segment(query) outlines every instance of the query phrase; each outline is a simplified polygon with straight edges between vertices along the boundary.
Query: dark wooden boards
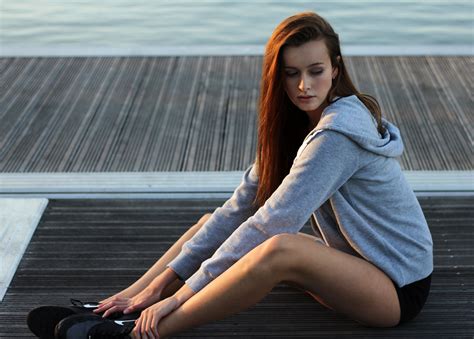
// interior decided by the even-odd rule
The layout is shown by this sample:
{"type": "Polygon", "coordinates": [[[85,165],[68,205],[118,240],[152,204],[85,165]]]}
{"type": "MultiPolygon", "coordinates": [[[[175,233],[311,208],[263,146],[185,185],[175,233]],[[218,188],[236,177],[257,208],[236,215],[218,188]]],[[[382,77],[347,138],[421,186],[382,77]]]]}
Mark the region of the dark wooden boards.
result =
{"type": "MultiPolygon", "coordinates": [[[[256,111],[261,70],[261,56],[182,56],[178,57],[61,57],[39,58],[1,58],[0,105],[0,172],[82,172],[157,171],[219,171],[242,170],[253,161],[256,147],[257,121],[256,111]]],[[[473,125],[472,96],[472,56],[375,56],[370,57],[352,56],[345,59],[354,81],[361,91],[376,96],[382,107],[384,116],[400,127],[406,150],[400,159],[403,170],[472,170],[472,132],[473,125]]]]}
{"type": "MultiPolygon", "coordinates": [[[[70,297],[88,300],[98,299],[120,290],[134,281],[154,263],[202,214],[214,211],[224,200],[51,200],[49,205],[28,247],[4,300],[0,305],[0,338],[31,338],[24,320],[29,309],[40,305],[67,303],[70,297]]],[[[472,209],[474,197],[420,197],[419,200],[426,216],[434,239],[435,268],[431,293],[425,308],[416,320],[394,329],[372,329],[363,327],[345,318],[325,309],[303,292],[282,284],[278,285],[259,303],[245,311],[223,320],[182,333],[175,337],[212,338],[230,338],[269,337],[273,338],[394,337],[470,337],[474,334],[474,234],[473,230],[474,216],[472,209]]],[[[307,223],[301,231],[312,233],[307,223]]]]}

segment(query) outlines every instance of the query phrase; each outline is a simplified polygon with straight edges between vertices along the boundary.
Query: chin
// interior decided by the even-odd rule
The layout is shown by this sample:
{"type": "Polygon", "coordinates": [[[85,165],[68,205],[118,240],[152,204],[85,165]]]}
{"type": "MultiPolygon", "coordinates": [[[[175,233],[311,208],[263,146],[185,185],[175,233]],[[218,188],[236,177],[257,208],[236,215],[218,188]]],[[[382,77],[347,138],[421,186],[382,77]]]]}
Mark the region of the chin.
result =
{"type": "Polygon", "coordinates": [[[303,111],[308,112],[312,112],[317,110],[320,106],[321,105],[314,105],[308,106],[304,105],[300,105],[298,108],[303,111]]]}

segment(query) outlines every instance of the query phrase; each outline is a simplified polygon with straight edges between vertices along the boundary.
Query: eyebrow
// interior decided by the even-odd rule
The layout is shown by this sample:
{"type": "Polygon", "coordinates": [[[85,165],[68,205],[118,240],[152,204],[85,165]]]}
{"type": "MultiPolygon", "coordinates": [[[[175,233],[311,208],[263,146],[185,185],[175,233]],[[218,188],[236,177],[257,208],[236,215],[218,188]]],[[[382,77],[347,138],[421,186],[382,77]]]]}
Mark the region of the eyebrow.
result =
{"type": "MultiPolygon", "coordinates": [[[[307,66],[307,67],[311,67],[316,65],[325,64],[322,62],[315,62],[317,63],[313,63],[307,66]]],[[[286,66],[283,68],[288,68],[297,69],[297,67],[290,66],[286,66]]]]}

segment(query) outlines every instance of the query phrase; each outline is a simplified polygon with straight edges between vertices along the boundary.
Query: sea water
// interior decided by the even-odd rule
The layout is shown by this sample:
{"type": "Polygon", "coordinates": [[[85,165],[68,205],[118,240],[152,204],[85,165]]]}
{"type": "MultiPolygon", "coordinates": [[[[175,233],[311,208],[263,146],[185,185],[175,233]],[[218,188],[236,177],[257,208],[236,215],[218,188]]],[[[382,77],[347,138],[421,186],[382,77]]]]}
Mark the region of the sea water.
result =
{"type": "Polygon", "coordinates": [[[63,0],[1,0],[0,30],[1,49],[67,46],[85,48],[135,48],[153,46],[212,46],[231,45],[238,46],[251,45],[264,46],[276,25],[290,15],[304,11],[315,11],[327,19],[339,34],[342,45],[387,46],[406,46],[437,45],[441,46],[462,45],[472,46],[474,26],[473,15],[473,1],[460,0],[444,1],[358,1],[283,1],[243,0],[239,1],[223,0],[158,0],[154,1],[132,0],[63,0]]]}

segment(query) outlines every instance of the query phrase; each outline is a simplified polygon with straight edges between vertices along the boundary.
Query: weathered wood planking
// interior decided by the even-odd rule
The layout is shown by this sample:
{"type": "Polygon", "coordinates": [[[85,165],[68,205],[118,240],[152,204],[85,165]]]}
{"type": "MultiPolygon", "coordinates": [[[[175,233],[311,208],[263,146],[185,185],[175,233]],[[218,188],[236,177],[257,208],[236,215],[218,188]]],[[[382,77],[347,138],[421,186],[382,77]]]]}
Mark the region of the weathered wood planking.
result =
{"type": "MultiPolygon", "coordinates": [[[[254,158],[256,144],[257,120],[256,111],[261,70],[261,56],[185,56],[179,57],[115,57],[1,58],[0,105],[0,172],[96,172],[119,171],[212,171],[243,170],[254,158]]],[[[400,127],[406,150],[400,159],[403,170],[472,170],[473,84],[472,56],[371,57],[353,56],[346,58],[350,72],[359,89],[378,98],[385,116],[400,127]]]]}
{"type": "MultiPolygon", "coordinates": [[[[51,200],[49,205],[27,249],[4,300],[0,305],[0,338],[31,338],[25,323],[26,314],[31,308],[46,304],[64,304],[72,297],[87,300],[97,300],[120,290],[132,283],[152,265],[202,214],[214,211],[224,200],[51,200]]],[[[434,239],[434,260],[435,266],[431,293],[425,307],[416,320],[394,329],[375,329],[367,328],[325,309],[303,292],[282,284],[277,285],[267,296],[252,308],[223,320],[182,333],[175,337],[212,338],[244,338],[269,337],[273,338],[396,337],[424,338],[442,337],[471,338],[474,333],[474,265],[473,198],[419,197],[434,239]]],[[[307,223],[302,231],[308,233],[312,232],[307,223]]]]}

